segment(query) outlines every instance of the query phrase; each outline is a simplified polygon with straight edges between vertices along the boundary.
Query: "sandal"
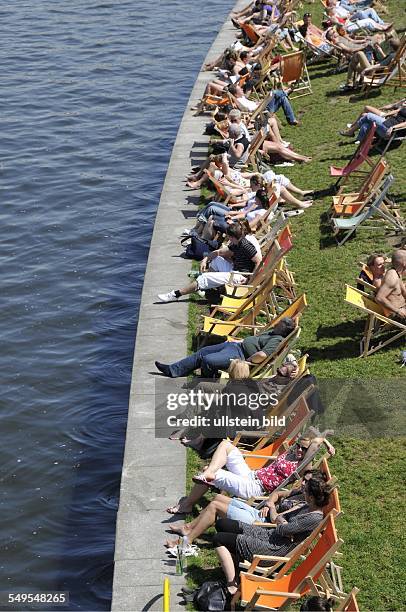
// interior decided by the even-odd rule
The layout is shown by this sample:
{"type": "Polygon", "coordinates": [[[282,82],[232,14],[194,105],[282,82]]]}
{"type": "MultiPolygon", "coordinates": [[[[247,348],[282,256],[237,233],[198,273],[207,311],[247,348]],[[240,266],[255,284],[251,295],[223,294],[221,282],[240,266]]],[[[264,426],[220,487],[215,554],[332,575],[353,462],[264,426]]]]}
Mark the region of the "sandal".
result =
{"type": "Polygon", "coordinates": [[[186,498],[187,497],[182,497],[178,503],[171,507],[168,507],[166,510],[167,513],[175,515],[176,514],[188,514],[192,512],[192,507],[188,510],[181,510],[182,503],[186,498]]]}
{"type": "Polygon", "coordinates": [[[215,489],[217,488],[212,482],[207,480],[203,475],[204,474],[200,473],[192,478],[193,482],[196,482],[194,483],[204,485],[210,488],[215,489]]]}

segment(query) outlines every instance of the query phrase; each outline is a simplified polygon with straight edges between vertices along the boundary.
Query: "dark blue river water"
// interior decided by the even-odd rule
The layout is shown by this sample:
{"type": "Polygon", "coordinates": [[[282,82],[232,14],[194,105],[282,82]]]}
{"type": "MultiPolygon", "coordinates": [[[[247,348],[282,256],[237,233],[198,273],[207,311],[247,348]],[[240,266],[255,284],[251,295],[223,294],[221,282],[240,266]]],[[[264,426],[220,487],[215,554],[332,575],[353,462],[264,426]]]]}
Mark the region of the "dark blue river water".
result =
{"type": "Polygon", "coordinates": [[[233,0],[179,1],[16,0],[1,5],[0,176],[0,347],[0,472],[0,590],[70,590],[69,609],[104,610],[110,606],[115,527],[137,312],[154,215],[176,131],[198,69],[233,0]]]}

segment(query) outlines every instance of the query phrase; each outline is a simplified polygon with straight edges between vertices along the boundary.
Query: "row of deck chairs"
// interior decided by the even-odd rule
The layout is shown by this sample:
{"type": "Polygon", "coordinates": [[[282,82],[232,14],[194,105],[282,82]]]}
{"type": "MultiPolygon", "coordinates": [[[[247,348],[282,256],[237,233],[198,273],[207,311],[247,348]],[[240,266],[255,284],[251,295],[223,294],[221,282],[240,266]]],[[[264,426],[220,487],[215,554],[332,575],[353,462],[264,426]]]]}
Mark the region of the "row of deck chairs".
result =
{"type": "Polygon", "coordinates": [[[330,176],[338,177],[335,185],[339,193],[333,197],[330,218],[333,232],[339,246],[343,245],[358,229],[377,229],[383,226],[399,233],[405,232],[406,228],[405,220],[401,216],[396,205],[391,199],[389,192],[395,180],[394,176],[390,173],[390,165],[382,155],[374,165],[368,154],[371,148],[375,132],[375,125],[373,124],[365,138],[360,144],[349,162],[344,168],[330,167],[330,176]],[[349,180],[353,182],[361,179],[362,181],[357,191],[346,192],[345,188],[349,180]],[[380,220],[380,224],[377,226],[370,223],[372,218],[380,220]]]}
{"type": "MultiPolygon", "coordinates": [[[[251,562],[243,561],[240,565],[240,586],[232,601],[232,608],[238,603],[248,610],[257,609],[284,609],[288,604],[308,595],[328,596],[336,602],[336,610],[359,610],[356,598],[358,589],[354,588],[348,595],[344,591],[340,565],[337,565],[338,551],[343,542],[337,535],[336,521],[342,515],[337,479],[331,475],[327,455],[317,452],[312,456],[308,457],[300,463],[295,472],[282,483],[276,490],[288,490],[300,481],[304,472],[311,466],[324,472],[331,490],[329,503],[324,509],[324,519],[303,542],[299,543],[290,553],[283,557],[255,555],[251,562]]],[[[309,407],[309,399],[314,390],[313,385],[307,388],[291,404],[287,399],[295,387],[308,372],[305,355],[300,361],[300,372],[298,377],[289,383],[279,398],[278,406],[270,409],[268,416],[285,417],[286,427],[281,432],[276,425],[263,432],[238,432],[232,443],[241,449],[249,469],[259,469],[268,465],[281,453],[293,445],[312,418],[313,412],[309,407]]],[[[262,507],[265,498],[250,498],[247,502],[258,509],[262,507]]],[[[255,523],[263,527],[275,527],[274,523],[255,523]]]]}

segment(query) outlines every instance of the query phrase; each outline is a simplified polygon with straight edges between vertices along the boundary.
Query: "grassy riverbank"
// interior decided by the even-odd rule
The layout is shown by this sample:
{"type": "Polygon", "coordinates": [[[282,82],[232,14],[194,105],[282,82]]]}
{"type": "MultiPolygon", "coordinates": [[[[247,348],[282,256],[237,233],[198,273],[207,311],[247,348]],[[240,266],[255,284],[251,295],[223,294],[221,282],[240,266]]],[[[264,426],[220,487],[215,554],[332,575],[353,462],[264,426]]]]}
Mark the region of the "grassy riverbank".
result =
{"type": "MultiPolygon", "coordinates": [[[[355,118],[366,103],[379,107],[402,96],[389,87],[366,98],[356,95],[340,94],[338,88],[345,79],[345,74],[335,74],[333,63],[322,63],[308,67],[314,94],[293,101],[295,110],[302,113],[302,127],[288,127],[282,118],[284,138],[292,142],[295,150],[313,157],[313,163],[280,169],[301,188],[313,188],[320,193],[313,207],[292,221],[294,247],[288,257],[289,266],[294,272],[299,291],[307,294],[309,306],[301,321],[302,331],[299,348],[308,354],[311,371],[321,380],[330,380],[330,396],[340,392],[342,379],[355,381],[354,386],[363,385],[371,399],[370,405],[365,403],[357,424],[347,430],[339,424],[346,422],[342,406],[353,409],[358,399],[349,388],[345,399],[330,412],[336,434],[334,441],[338,454],[330,461],[332,473],[338,476],[343,513],[338,523],[339,534],[344,541],[341,562],[346,589],[356,585],[361,589],[358,599],[362,610],[403,610],[402,568],[406,565],[402,545],[404,505],[402,459],[405,455],[404,421],[400,399],[405,397],[405,376],[398,363],[399,352],[405,345],[399,344],[364,359],[359,358],[359,344],[364,322],[359,312],[344,303],[344,288],[346,283],[353,284],[358,272],[358,262],[374,251],[391,252],[399,238],[381,231],[361,231],[343,247],[337,248],[326,220],[326,214],[331,202],[329,168],[331,164],[344,165],[355,149],[351,140],[338,136],[338,131],[355,118]],[[366,411],[370,418],[363,421],[366,411]]],[[[202,545],[200,557],[189,562],[190,577],[198,583],[219,573],[217,558],[210,546],[202,545]]],[[[401,205],[405,216],[404,195],[406,191],[406,181],[404,177],[405,149],[394,149],[386,155],[396,180],[391,193],[401,205]]],[[[399,2],[388,0],[388,20],[394,21],[399,33],[405,28],[404,10],[399,2]]],[[[190,310],[190,340],[198,328],[201,307],[192,302],[190,310]]],[[[320,24],[322,7],[320,3],[307,5],[303,9],[312,11],[314,23],[320,24]]],[[[188,479],[199,467],[196,457],[189,453],[188,479]]]]}

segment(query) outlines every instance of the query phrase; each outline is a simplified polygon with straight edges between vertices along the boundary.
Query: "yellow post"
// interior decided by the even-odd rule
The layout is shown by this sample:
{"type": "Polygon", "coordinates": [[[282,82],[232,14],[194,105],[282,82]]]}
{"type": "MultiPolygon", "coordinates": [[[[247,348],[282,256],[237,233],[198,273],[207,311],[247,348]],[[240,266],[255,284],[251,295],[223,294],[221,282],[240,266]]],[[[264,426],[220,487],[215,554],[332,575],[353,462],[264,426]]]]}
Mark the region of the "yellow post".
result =
{"type": "Polygon", "coordinates": [[[170,612],[170,583],[169,578],[166,577],[164,580],[163,595],[163,612],[170,612]]]}

